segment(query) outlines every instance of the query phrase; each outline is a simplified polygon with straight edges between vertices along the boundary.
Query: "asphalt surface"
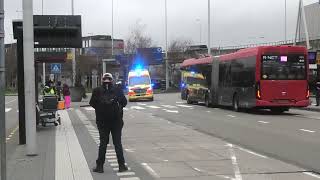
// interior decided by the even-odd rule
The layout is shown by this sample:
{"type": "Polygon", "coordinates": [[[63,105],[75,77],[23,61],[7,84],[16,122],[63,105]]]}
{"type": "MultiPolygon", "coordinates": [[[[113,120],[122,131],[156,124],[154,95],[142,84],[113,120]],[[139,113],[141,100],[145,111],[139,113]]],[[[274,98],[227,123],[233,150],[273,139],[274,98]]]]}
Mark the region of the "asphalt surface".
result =
{"type": "Polygon", "coordinates": [[[320,135],[320,113],[293,109],[287,113],[280,115],[273,114],[268,111],[234,112],[232,110],[224,108],[208,108],[201,105],[189,105],[184,101],[181,100],[179,94],[160,94],[155,97],[155,102],[140,102],[130,103],[128,108],[151,113],[155,116],[161,118],[187,126],[191,127],[196,130],[225,140],[262,154],[290,163],[311,171],[320,172],[320,145],[319,141],[320,135]]]}

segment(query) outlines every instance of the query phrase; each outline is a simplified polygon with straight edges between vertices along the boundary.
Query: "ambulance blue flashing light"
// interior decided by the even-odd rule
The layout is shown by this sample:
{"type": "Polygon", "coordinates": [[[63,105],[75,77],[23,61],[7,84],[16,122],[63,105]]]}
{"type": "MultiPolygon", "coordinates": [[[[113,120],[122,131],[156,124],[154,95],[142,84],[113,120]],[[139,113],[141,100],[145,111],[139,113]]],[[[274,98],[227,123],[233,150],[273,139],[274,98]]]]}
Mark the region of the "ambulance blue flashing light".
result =
{"type": "Polygon", "coordinates": [[[194,75],[196,73],[193,71],[190,73],[194,75]]]}

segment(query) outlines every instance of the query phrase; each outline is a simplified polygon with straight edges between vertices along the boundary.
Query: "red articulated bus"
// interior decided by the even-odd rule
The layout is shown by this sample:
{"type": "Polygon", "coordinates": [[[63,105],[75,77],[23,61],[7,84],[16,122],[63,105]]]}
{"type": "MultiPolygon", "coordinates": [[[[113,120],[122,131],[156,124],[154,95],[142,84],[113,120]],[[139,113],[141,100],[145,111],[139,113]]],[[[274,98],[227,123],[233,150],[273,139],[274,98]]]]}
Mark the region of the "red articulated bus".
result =
{"type": "Polygon", "coordinates": [[[307,48],[300,46],[262,46],[260,47],[250,48],[237,51],[235,53],[213,57],[210,90],[206,100],[206,104],[213,105],[232,106],[235,111],[239,111],[240,108],[253,108],[270,109],[274,112],[281,113],[289,110],[290,107],[305,107],[310,104],[309,97],[308,77],[309,65],[307,59],[307,48]]]}

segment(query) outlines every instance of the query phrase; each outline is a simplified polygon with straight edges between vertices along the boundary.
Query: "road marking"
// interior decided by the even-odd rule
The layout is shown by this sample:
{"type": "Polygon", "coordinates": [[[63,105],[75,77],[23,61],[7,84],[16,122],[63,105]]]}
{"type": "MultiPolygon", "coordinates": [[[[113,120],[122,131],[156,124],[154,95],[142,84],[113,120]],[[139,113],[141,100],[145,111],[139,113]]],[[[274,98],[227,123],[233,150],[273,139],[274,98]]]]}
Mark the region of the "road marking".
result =
{"type": "Polygon", "coordinates": [[[140,110],[144,110],[145,108],[138,106],[131,106],[131,109],[140,110]]]}
{"type": "Polygon", "coordinates": [[[117,173],[117,176],[132,176],[136,174],[133,172],[120,172],[122,173],[117,173]]]}
{"type": "Polygon", "coordinates": [[[228,144],[230,154],[231,158],[234,171],[235,176],[235,180],[242,180],[242,176],[241,175],[239,166],[237,160],[233,147],[233,144],[228,144]]]}
{"type": "Polygon", "coordinates": [[[159,109],[161,107],[155,106],[146,106],[153,109],[159,109]]]}
{"type": "Polygon", "coordinates": [[[185,105],[180,105],[182,104],[176,106],[188,108],[193,108],[193,106],[185,105]]]}
{"type": "Polygon", "coordinates": [[[235,118],[237,116],[231,115],[227,115],[228,117],[235,118]]]}
{"type": "Polygon", "coordinates": [[[183,104],[185,102],[176,102],[176,104],[183,104]]]}
{"type": "Polygon", "coordinates": [[[93,111],[96,110],[92,107],[85,107],[84,109],[88,111],[93,111]]]}
{"type": "Polygon", "coordinates": [[[195,170],[199,172],[203,172],[201,170],[197,168],[192,168],[195,170]]]}
{"type": "Polygon", "coordinates": [[[134,152],[134,149],[125,149],[125,151],[133,153],[131,152],[134,152]]]}
{"type": "Polygon", "coordinates": [[[5,108],[5,111],[6,113],[12,110],[12,108],[5,108]]]}
{"type": "Polygon", "coordinates": [[[5,105],[9,104],[17,100],[18,99],[13,99],[15,100],[12,100],[8,102],[5,103],[5,105]]]}
{"type": "Polygon", "coordinates": [[[178,108],[176,106],[168,105],[162,105],[163,107],[170,108],[178,108]]]}
{"type": "Polygon", "coordinates": [[[130,110],[127,108],[123,108],[123,110],[128,111],[126,110],[130,110]]]}
{"type": "Polygon", "coordinates": [[[160,176],[146,163],[141,163],[142,166],[155,178],[160,178],[160,176]]]}
{"type": "Polygon", "coordinates": [[[256,153],[247,149],[240,147],[237,146],[236,148],[243,151],[251,154],[262,158],[268,159],[268,157],[260,154],[258,153],[256,153]]]}
{"type": "Polygon", "coordinates": [[[117,159],[111,159],[107,160],[109,163],[113,163],[117,162],[117,159]]]}
{"type": "Polygon", "coordinates": [[[148,104],[140,103],[136,103],[139,105],[146,106],[148,104]]]}
{"type": "Polygon", "coordinates": [[[126,178],[120,178],[120,180],[140,180],[140,178],[136,177],[130,177],[126,178]]]}
{"type": "Polygon", "coordinates": [[[211,111],[206,111],[207,113],[211,113],[211,111]]]}
{"type": "Polygon", "coordinates": [[[172,110],[162,109],[165,111],[171,113],[178,113],[180,112],[176,110],[172,110]]]}
{"type": "Polygon", "coordinates": [[[257,121],[260,123],[265,124],[269,124],[271,122],[261,121],[257,121]]]}
{"type": "Polygon", "coordinates": [[[320,179],[320,176],[311,172],[304,172],[302,173],[316,178],[320,179]]]}
{"type": "Polygon", "coordinates": [[[227,179],[234,179],[228,176],[222,175],[221,175],[217,175],[215,176],[227,179]]]}
{"type": "Polygon", "coordinates": [[[113,167],[118,167],[119,166],[118,163],[111,163],[110,166],[113,167]]]}
{"type": "Polygon", "coordinates": [[[116,153],[114,152],[107,152],[106,155],[116,155],[116,153]]]}
{"type": "Polygon", "coordinates": [[[315,133],[315,131],[304,129],[300,129],[300,131],[308,132],[311,133],[315,133]]]}
{"type": "Polygon", "coordinates": [[[107,159],[116,159],[118,157],[114,156],[106,156],[107,159]]]}

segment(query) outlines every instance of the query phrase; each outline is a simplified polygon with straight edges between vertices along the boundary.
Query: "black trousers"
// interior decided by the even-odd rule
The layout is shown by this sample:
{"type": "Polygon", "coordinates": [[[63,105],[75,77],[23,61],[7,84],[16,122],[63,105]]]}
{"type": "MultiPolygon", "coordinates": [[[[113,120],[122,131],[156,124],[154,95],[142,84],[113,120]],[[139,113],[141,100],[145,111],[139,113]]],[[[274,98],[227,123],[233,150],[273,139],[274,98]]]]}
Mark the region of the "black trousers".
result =
{"type": "Polygon", "coordinates": [[[122,132],[122,127],[124,127],[119,125],[117,126],[98,126],[99,134],[100,138],[100,142],[98,155],[97,164],[103,164],[105,163],[105,159],[107,147],[107,145],[109,142],[109,136],[111,132],[113,142],[115,149],[119,166],[120,166],[125,164],[125,160],[123,154],[123,149],[121,140],[122,132]]]}
{"type": "Polygon", "coordinates": [[[318,107],[320,104],[320,92],[316,92],[316,103],[318,107]]]}

